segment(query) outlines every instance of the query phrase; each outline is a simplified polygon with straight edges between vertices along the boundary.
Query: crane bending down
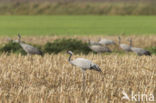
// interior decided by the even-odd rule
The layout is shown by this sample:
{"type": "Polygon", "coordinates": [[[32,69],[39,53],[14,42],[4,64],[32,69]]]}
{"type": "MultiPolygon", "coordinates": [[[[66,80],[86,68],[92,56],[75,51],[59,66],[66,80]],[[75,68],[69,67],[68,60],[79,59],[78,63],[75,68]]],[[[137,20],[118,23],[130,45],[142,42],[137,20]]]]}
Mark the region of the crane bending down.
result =
{"type": "Polygon", "coordinates": [[[132,47],[132,39],[130,39],[130,44],[132,52],[136,53],[138,56],[146,55],[147,56],[151,56],[151,55],[150,51],[146,50],[145,50],[142,48],[132,47]]]}
{"type": "Polygon", "coordinates": [[[18,34],[18,41],[14,41],[17,42],[18,42],[23,49],[27,54],[31,54],[31,55],[35,54],[40,55],[42,56],[43,54],[40,50],[28,44],[21,42],[21,36],[22,35],[18,34]]]}
{"type": "Polygon", "coordinates": [[[83,91],[85,91],[85,72],[87,69],[90,70],[94,70],[102,73],[102,72],[98,65],[95,64],[91,61],[87,59],[82,58],[78,58],[74,60],[71,59],[72,55],[73,55],[72,51],[68,51],[66,52],[70,55],[68,59],[69,63],[80,68],[81,68],[81,69],[83,73],[83,91]]]}
{"type": "Polygon", "coordinates": [[[131,50],[139,56],[146,55],[147,56],[151,56],[151,53],[148,51],[141,48],[131,47],[131,50]]]}

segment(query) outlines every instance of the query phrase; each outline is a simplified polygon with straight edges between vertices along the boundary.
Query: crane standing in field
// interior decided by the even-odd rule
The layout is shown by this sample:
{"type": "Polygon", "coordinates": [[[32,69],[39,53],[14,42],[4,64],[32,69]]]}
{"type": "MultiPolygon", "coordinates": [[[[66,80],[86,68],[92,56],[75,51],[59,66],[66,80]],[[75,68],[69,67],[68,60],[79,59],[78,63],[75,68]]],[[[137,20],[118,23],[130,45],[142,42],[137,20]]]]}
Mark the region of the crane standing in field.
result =
{"type": "Polygon", "coordinates": [[[130,41],[131,51],[135,53],[139,56],[146,55],[147,56],[151,56],[151,53],[149,51],[145,50],[142,48],[140,48],[132,47],[132,39],[130,39],[129,43],[130,41]]]}
{"type": "Polygon", "coordinates": [[[78,67],[81,68],[82,71],[86,71],[87,69],[90,70],[94,70],[100,72],[102,72],[98,65],[95,64],[91,61],[87,59],[82,58],[78,58],[74,60],[71,60],[72,55],[73,55],[72,51],[68,51],[66,52],[70,55],[68,59],[69,63],[78,67]]]}
{"type": "Polygon", "coordinates": [[[132,51],[131,48],[131,44],[129,45],[125,44],[121,44],[121,39],[122,38],[118,37],[119,43],[120,48],[125,51],[127,52],[131,52],[132,51]]]}
{"type": "Polygon", "coordinates": [[[95,64],[91,61],[87,59],[82,58],[78,58],[74,60],[71,60],[72,55],[73,55],[72,51],[68,51],[66,52],[70,55],[68,59],[69,63],[77,67],[81,68],[83,75],[83,91],[85,91],[85,71],[88,70],[94,70],[102,73],[102,72],[98,65],[95,64]]]}
{"type": "Polygon", "coordinates": [[[31,55],[35,54],[40,55],[42,56],[43,54],[40,50],[28,44],[21,42],[21,36],[22,35],[18,34],[18,42],[23,49],[26,53],[31,55]]]}

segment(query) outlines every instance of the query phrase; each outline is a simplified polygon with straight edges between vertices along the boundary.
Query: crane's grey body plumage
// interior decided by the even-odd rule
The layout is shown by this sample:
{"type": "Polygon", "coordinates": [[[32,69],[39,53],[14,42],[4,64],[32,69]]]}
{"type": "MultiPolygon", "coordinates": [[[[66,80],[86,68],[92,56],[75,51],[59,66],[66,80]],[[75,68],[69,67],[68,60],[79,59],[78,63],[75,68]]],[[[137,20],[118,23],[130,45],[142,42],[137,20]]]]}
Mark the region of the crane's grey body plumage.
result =
{"type": "Polygon", "coordinates": [[[109,49],[109,48],[98,43],[92,44],[89,40],[89,46],[88,47],[93,51],[97,53],[110,52],[112,51],[109,49]]]}
{"type": "Polygon", "coordinates": [[[141,48],[131,47],[131,50],[135,53],[140,56],[145,55],[149,55],[150,57],[151,53],[150,52],[141,48]]]}
{"type": "MultiPolygon", "coordinates": [[[[43,53],[38,49],[28,44],[21,42],[20,38],[21,40],[21,37],[18,33],[19,40],[18,38],[18,42],[23,49],[27,54],[31,54],[31,55],[35,54],[39,55],[43,55],[43,53]]],[[[16,41],[15,40],[15,42],[16,42],[16,41]]]]}
{"type": "Polygon", "coordinates": [[[31,54],[35,54],[42,55],[42,52],[36,48],[30,45],[29,45],[21,42],[19,43],[26,53],[31,54]]]}
{"type": "Polygon", "coordinates": [[[111,45],[116,44],[113,40],[101,39],[99,42],[99,44],[104,45],[111,45]]]}
{"type": "Polygon", "coordinates": [[[91,61],[87,59],[82,58],[78,58],[74,60],[71,59],[73,53],[71,51],[67,51],[68,54],[70,55],[68,59],[69,63],[71,63],[71,64],[80,68],[81,68],[83,76],[82,80],[83,78],[83,94],[85,97],[85,71],[88,70],[94,70],[102,73],[102,72],[98,65],[95,64],[91,61]]]}
{"type": "Polygon", "coordinates": [[[70,54],[68,61],[73,65],[78,67],[85,71],[85,70],[89,69],[87,70],[91,70],[100,71],[101,73],[101,70],[98,65],[97,65],[91,61],[87,59],[82,58],[78,58],[74,60],[71,59],[72,53],[73,52],[69,51],[66,53],[70,54]]]}
{"type": "Polygon", "coordinates": [[[93,63],[89,60],[82,58],[78,58],[70,62],[71,64],[83,69],[84,70],[90,69],[91,70],[101,71],[101,70],[97,65],[93,63]]]}
{"type": "Polygon", "coordinates": [[[146,55],[150,56],[151,54],[149,51],[145,50],[142,48],[140,48],[132,47],[132,39],[129,39],[131,50],[131,51],[135,53],[139,56],[146,55]]]}
{"type": "Polygon", "coordinates": [[[95,45],[89,45],[89,48],[93,51],[97,53],[110,52],[112,51],[107,47],[105,46],[95,45]]]}
{"type": "Polygon", "coordinates": [[[131,50],[135,53],[140,56],[144,55],[151,56],[151,53],[148,51],[141,48],[131,47],[131,50]]]}
{"type": "Polygon", "coordinates": [[[131,50],[131,46],[130,46],[126,44],[120,44],[120,48],[124,50],[125,51],[130,52],[131,50]]]}

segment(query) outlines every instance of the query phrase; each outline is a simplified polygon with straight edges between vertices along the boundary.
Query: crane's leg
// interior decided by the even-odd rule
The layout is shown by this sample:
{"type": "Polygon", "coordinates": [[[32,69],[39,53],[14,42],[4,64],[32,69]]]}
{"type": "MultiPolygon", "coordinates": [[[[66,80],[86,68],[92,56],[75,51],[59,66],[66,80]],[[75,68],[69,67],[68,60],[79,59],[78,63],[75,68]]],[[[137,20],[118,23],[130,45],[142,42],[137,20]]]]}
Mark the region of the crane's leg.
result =
{"type": "Polygon", "coordinates": [[[83,77],[82,75],[83,83],[83,99],[85,102],[85,70],[82,69],[82,71],[83,77]]]}
{"type": "Polygon", "coordinates": [[[33,58],[31,54],[28,54],[31,64],[33,64],[33,58]]]}
{"type": "Polygon", "coordinates": [[[85,71],[83,69],[83,91],[85,91],[85,71]]]}
{"type": "Polygon", "coordinates": [[[93,61],[94,59],[94,54],[93,52],[92,59],[93,61]]]}

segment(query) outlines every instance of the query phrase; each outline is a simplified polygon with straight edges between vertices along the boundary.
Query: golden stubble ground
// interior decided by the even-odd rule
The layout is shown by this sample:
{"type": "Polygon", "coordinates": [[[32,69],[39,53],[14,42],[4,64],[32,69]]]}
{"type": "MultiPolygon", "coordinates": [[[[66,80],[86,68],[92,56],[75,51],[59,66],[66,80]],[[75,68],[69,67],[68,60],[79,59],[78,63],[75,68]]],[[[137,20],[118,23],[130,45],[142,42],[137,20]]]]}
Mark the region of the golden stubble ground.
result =
{"type": "MultiPolygon", "coordinates": [[[[122,93],[123,89],[129,96],[133,92],[137,94],[139,93],[148,94],[154,94],[156,97],[156,56],[154,55],[150,57],[146,56],[142,56],[140,57],[133,54],[126,55],[119,55],[115,54],[107,55],[101,54],[75,55],[71,58],[83,57],[91,60],[95,63],[99,65],[105,75],[101,75],[101,74],[95,71],[86,71],[86,85],[84,101],[83,98],[82,77],[82,73],[80,69],[75,67],[68,63],[67,59],[69,54],[63,53],[57,55],[51,54],[52,55],[47,54],[43,57],[37,56],[24,56],[12,54],[9,55],[3,54],[0,57],[0,103],[136,103],[134,102],[120,99],[123,97],[122,93]]],[[[143,103],[149,103],[147,102],[140,102],[143,103]]]]}

